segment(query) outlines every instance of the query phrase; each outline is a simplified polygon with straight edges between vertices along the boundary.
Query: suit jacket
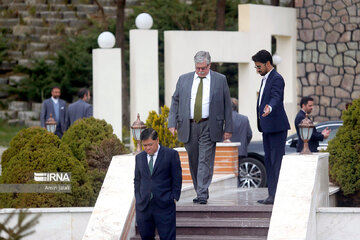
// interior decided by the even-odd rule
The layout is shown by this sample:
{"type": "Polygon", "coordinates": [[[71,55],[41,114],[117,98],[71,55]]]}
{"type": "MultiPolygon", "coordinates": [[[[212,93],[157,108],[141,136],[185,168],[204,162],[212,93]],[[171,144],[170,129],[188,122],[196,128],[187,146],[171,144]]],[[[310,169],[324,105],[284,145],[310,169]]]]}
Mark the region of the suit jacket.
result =
{"type": "Polygon", "coordinates": [[[284,80],[280,74],[274,69],[273,69],[268,76],[259,107],[259,97],[257,103],[257,109],[258,131],[266,133],[272,133],[284,131],[290,129],[290,127],[283,103],[284,97],[284,90],[285,84],[284,80]],[[264,117],[261,116],[266,104],[270,105],[272,107],[272,111],[268,116],[264,117]]]}
{"type": "Polygon", "coordinates": [[[77,119],[83,118],[87,118],[93,116],[93,110],[92,106],[81,99],[80,99],[74,103],[70,104],[68,108],[67,121],[67,127],[68,127],[74,123],[77,119]]]}
{"type": "MultiPolygon", "coordinates": [[[[222,141],[224,132],[232,133],[232,114],[230,94],[226,78],[224,75],[210,70],[210,94],[209,117],[210,138],[214,142],[222,141]]],[[[191,91],[195,72],[190,72],[179,77],[174,94],[173,93],[168,122],[168,128],[175,127],[178,131],[178,140],[185,143],[189,141],[190,133],[190,109],[191,91]]]]}
{"type": "MultiPolygon", "coordinates": [[[[54,103],[52,98],[47,99],[43,102],[41,111],[40,116],[41,127],[46,127],[45,124],[45,123],[48,119],[50,116],[50,112],[55,120],[55,116],[54,103]]],[[[59,127],[62,132],[62,133],[66,131],[66,103],[64,100],[60,99],[59,100],[59,121],[57,122],[57,126],[59,127]]]]}
{"type": "MultiPolygon", "coordinates": [[[[317,149],[319,145],[319,141],[323,141],[324,137],[321,133],[317,132],[316,128],[314,128],[310,139],[308,143],[310,151],[313,152],[317,152],[319,151],[317,149]]],[[[295,121],[295,125],[298,137],[299,141],[298,139],[297,152],[298,152],[302,151],[304,143],[300,136],[299,128],[298,126],[301,122],[306,117],[306,113],[304,111],[300,110],[296,116],[295,121]]]]}
{"type": "Polygon", "coordinates": [[[160,147],[154,167],[152,176],[150,173],[147,157],[147,153],[143,151],[136,156],[135,171],[134,185],[136,204],[136,211],[144,211],[150,202],[151,192],[153,195],[153,202],[158,207],[164,209],[170,206],[174,203],[174,199],[179,200],[181,191],[182,181],[182,171],[178,152],[174,150],[160,145],[160,147]]]}
{"type": "Polygon", "coordinates": [[[247,156],[247,147],[250,142],[252,138],[252,131],[249,122],[248,117],[240,114],[235,111],[232,112],[233,126],[233,131],[232,136],[230,140],[233,142],[240,142],[241,144],[238,149],[238,155],[241,156],[247,156]]]}

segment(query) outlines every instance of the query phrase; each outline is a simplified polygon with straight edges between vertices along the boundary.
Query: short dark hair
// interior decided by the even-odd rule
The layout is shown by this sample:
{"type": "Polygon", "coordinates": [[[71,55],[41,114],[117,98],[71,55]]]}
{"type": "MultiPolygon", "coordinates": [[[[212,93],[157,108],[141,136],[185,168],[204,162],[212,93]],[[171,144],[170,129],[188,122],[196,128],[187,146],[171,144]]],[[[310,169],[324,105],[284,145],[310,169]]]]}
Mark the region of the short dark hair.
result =
{"type": "Polygon", "coordinates": [[[238,111],[238,100],[235,98],[231,98],[231,102],[232,110],[234,111],[238,111]]]}
{"type": "Polygon", "coordinates": [[[78,96],[81,100],[85,95],[87,95],[89,91],[87,88],[81,88],[78,92],[78,96]]]}
{"type": "Polygon", "coordinates": [[[303,97],[300,102],[300,108],[302,108],[302,105],[307,105],[309,101],[314,101],[312,97],[303,97]]]}
{"type": "Polygon", "coordinates": [[[152,128],[148,128],[144,129],[141,133],[140,138],[141,141],[147,140],[151,138],[153,140],[159,139],[158,138],[158,133],[152,128]]]}
{"type": "Polygon", "coordinates": [[[256,54],[252,56],[252,59],[254,62],[267,63],[267,61],[270,61],[270,64],[273,65],[272,56],[267,50],[260,50],[260,51],[256,53],[256,54]]]}
{"type": "Polygon", "coordinates": [[[58,86],[53,86],[51,90],[52,92],[54,89],[58,89],[60,90],[62,89],[58,86]]]}

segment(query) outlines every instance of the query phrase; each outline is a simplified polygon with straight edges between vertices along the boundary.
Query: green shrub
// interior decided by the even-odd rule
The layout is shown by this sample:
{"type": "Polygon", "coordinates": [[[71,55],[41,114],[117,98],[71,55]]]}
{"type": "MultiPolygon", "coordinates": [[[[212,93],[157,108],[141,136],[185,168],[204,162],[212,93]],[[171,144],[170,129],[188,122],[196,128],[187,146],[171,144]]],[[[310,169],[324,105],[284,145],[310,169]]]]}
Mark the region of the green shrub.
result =
{"type": "Polygon", "coordinates": [[[161,107],[161,112],[159,116],[155,111],[151,111],[146,121],[146,126],[155,129],[158,133],[159,141],[162,145],[170,148],[181,147],[183,146],[183,143],[179,142],[177,138],[177,132],[174,137],[168,129],[168,123],[167,121],[169,113],[169,109],[165,104],[164,107],[161,107]]]}
{"type": "Polygon", "coordinates": [[[360,189],[360,99],[358,99],[353,101],[352,105],[348,109],[343,111],[342,119],[343,121],[343,126],[339,128],[335,138],[329,142],[327,150],[330,154],[329,159],[330,177],[332,181],[339,185],[344,195],[356,194],[360,189]]]}
{"type": "Polygon", "coordinates": [[[6,156],[7,161],[6,165],[3,169],[0,179],[0,183],[5,184],[39,184],[34,181],[34,172],[71,172],[71,193],[3,193],[0,202],[0,207],[8,207],[12,208],[27,207],[58,207],[81,206],[90,206],[93,195],[93,190],[85,169],[80,161],[75,158],[67,145],[62,143],[60,139],[55,135],[46,131],[45,129],[35,127],[21,130],[17,136],[12,140],[6,156]]]}
{"type": "Polygon", "coordinates": [[[86,159],[86,151],[95,146],[100,145],[103,140],[116,137],[113,133],[113,127],[104,120],[95,119],[94,116],[90,118],[86,118],[80,119],[74,122],[70,127],[64,134],[62,138],[62,142],[66,143],[70,148],[75,157],[82,162],[87,169],[88,165],[86,159]]]}
{"type": "Polygon", "coordinates": [[[91,202],[94,204],[100,190],[108,168],[113,156],[128,153],[128,151],[120,140],[114,135],[112,126],[104,120],[100,120],[92,117],[90,118],[80,119],[74,122],[74,124],[63,134],[62,141],[68,145],[77,159],[81,161],[83,165],[87,170],[87,175],[89,176],[93,192],[91,202]]]}

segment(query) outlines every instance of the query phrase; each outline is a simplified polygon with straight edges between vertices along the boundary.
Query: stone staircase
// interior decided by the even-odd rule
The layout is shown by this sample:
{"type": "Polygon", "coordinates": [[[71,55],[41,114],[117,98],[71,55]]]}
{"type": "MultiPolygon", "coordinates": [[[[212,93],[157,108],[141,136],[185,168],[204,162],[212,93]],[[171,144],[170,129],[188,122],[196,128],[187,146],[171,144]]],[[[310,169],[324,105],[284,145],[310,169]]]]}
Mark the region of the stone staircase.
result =
{"type": "MultiPolygon", "coordinates": [[[[258,205],[250,206],[246,204],[237,206],[221,206],[199,205],[191,204],[193,205],[183,205],[177,206],[177,220],[176,227],[177,234],[176,239],[187,240],[210,240],[214,239],[231,240],[266,240],[270,222],[272,206],[268,206],[258,205]]],[[[141,240],[137,229],[136,228],[136,236],[132,237],[131,240],[141,240]]]]}

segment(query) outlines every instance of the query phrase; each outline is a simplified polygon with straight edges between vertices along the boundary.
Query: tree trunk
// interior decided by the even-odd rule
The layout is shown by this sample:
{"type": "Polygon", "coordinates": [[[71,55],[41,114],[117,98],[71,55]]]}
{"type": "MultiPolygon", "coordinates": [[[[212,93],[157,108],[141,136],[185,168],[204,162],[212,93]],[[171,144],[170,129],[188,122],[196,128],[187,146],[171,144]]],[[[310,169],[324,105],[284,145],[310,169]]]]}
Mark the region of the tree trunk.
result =
{"type": "Polygon", "coordinates": [[[130,122],[129,115],[130,114],[129,109],[130,102],[129,101],[129,86],[126,72],[125,57],[124,53],[125,49],[124,25],[125,15],[125,10],[126,0],[117,0],[117,6],[116,27],[116,31],[115,35],[116,39],[116,47],[117,47],[121,48],[121,59],[122,81],[122,115],[123,125],[128,126],[130,126],[130,122]]]}
{"type": "Polygon", "coordinates": [[[223,31],[225,30],[225,12],[226,0],[217,0],[216,13],[216,30],[223,31]]]}

